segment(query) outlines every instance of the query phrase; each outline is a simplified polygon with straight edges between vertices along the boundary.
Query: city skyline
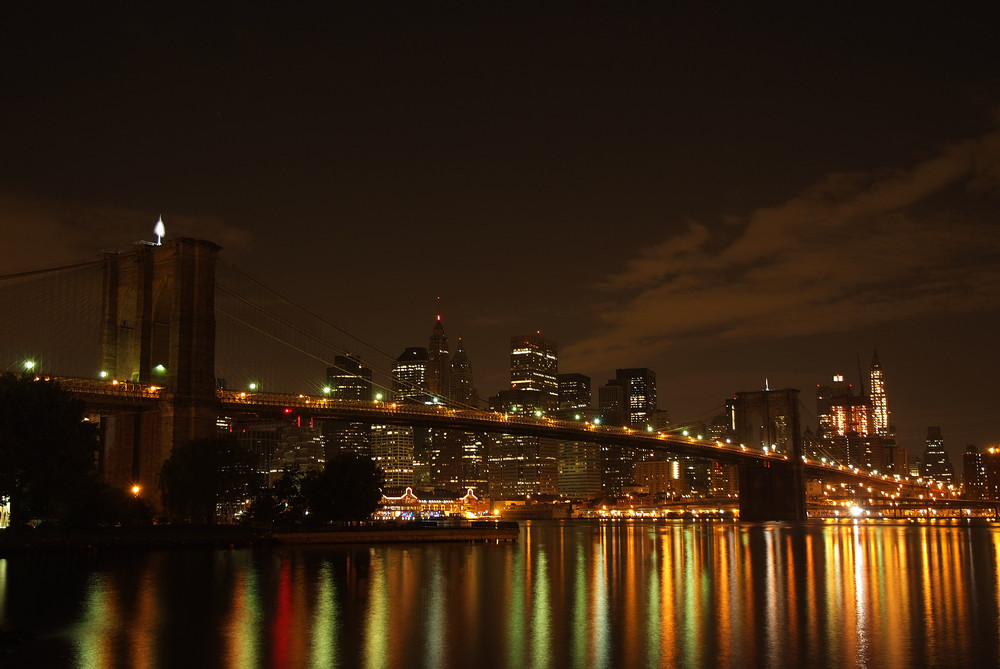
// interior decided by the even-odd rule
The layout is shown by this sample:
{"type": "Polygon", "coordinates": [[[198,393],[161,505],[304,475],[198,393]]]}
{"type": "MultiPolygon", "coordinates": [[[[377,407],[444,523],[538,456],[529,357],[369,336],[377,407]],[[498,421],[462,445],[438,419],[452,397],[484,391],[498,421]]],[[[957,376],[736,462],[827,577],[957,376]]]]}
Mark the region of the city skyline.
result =
{"type": "Polygon", "coordinates": [[[992,36],[995,9],[939,11],[835,8],[566,8],[552,6],[389,11],[358,7],[304,14],[207,8],[196,18],[130,7],[129,13],[73,10],[54,18],[17,7],[0,30],[5,67],[0,86],[12,103],[0,110],[7,159],[0,168],[0,222],[6,235],[0,263],[3,272],[88,259],[104,248],[127,248],[162,216],[168,236],[189,235],[218,242],[224,257],[384,350],[426,345],[428,319],[441,312],[452,344],[462,337],[482,397],[508,386],[509,336],[538,331],[560,344],[560,372],[588,374],[597,386],[621,367],[656,371],[659,403],[680,421],[702,417],[733,393],[769,387],[800,388],[808,406],[811,389],[842,373],[857,385],[856,364],[878,350],[899,443],[914,456],[921,451],[928,426],[939,426],[954,464],[969,443],[982,448],[1000,442],[1000,419],[991,399],[1000,370],[993,342],[1000,319],[1000,238],[997,233],[1000,96],[992,36]]]}

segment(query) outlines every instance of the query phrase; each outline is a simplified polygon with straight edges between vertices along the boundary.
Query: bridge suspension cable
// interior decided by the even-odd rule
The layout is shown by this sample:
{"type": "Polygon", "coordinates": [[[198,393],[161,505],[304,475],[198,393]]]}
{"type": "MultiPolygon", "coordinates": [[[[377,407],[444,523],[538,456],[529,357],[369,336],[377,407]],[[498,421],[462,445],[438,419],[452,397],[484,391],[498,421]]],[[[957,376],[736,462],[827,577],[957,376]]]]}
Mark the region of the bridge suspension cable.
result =
{"type": "Polygon", "coordinates": [[[97,260],[47,268],[33,269],[0,275],[0,318],[4,322],[0,332],[0,371],[25,371],[30,368],[37,372],[75,376],[95,376],[98,367],[99,329],[102,308],[101,271],[102,261],[97,260]]]}
{"type": "MultiPolygon", "coordinates": [[[[217,280],[217,290],[229,300],[229,304],[216,306],[217,313],[313,361],[320,362],[327,367],[335,367],[348,376],[355,374],[352,370],[336,367],[336,355],[352,355],[350,349],[317,332],[325,327],[375,353],[375,362],[368,358],[363,363],[374,372],[371,382],[373,388],[381,390],[388,396],[405,381],[394,379],[392,365],[396,358],[360,337],[338,326],[326,318],[233,265],[223,264],[226,269],[231,271],[240,279],[250,282],[253,286],[266,292],[268,298],[277,298],[279,303],[291,307],[297,314],[305,316],[321,327],[315,330],[303,326],[290,317],[279,314],[276,307],[265,307],[262,300],[254,300],[222,282],[217,280]],[[239,308],[252,313],[237,313],[239,308]],[[292,334],[299,339],[293,342],[292,334]]],[[[307,373],[297,381],[311,391],[317,386],[315,373],[307,373]]],[[[455,408],[479,408],[442,398],[436,398],[440,404],[455,408]]],[[[410,391],[420,391],[415,387],[410,387],[410,391]]]]}

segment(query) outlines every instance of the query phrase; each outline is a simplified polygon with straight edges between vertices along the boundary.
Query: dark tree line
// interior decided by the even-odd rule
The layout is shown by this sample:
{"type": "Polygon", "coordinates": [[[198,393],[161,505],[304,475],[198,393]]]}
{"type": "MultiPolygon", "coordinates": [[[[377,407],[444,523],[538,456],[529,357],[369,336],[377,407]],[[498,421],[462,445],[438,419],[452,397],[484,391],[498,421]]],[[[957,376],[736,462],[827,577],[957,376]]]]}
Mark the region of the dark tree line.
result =
{"type": "Polygon", "coordinates": [[[88,422],[83,404],[53,382],[28,375],[2,374],[0,378],[0,496],[10,499],[10,526],[15,529],[32,521],[57,523],[63,526],[79,527],[147,522],[151,517],[151,509],[126,491],[114,488],[100,481],[97,469],[99,443],[96,427],[88,422]]]}
{"type": "Polygon", "coordinates": [[[194,441],[174,449],[162,468],[160,481],[164,507],[171,519],[183,522],[213,523],[220,508],[228,515],[240,509],[243,517],[256,524],[323,524],[333,522],[350,523],[367,519],[374,513],[381,497],[382,473],[371,459],[349,454],[339,455],[327,462],[323,471],[302,472],[296,469],[287,470],[271,487],[267,487],[250,451],[232,437],[225,436],[194,441]]]}

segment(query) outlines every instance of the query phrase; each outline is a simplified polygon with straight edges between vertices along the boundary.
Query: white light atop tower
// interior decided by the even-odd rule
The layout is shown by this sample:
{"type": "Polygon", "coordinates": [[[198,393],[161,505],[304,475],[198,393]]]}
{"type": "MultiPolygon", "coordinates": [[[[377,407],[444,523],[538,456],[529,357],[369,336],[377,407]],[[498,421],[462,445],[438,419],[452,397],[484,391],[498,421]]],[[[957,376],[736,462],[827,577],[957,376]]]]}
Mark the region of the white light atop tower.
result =
{"type": "Polygon", "coordinates": [[[162,245],[162,237],[165,236],[165,227],[161,215],[158,221],[154,228],[154,232],[157,236],[157,245],[162,245]]]}

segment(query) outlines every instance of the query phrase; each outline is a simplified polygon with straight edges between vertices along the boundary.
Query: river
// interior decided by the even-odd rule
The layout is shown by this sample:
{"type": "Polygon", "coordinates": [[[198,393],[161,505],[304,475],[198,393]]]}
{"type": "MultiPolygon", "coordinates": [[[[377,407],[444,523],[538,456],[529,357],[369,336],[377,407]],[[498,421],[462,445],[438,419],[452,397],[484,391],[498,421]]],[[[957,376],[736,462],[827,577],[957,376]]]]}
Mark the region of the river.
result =
{"type": "Polygon", "coordinates": [[[809,521],[805,523],[524,521],[517,544],[426,544],[219,550],[101,551],[0,558],[0,625],[9,641],[0,646],[0,667],[226,667],[430,667],[481,668],[504,667],[982,667],[1000,664],[1000,525],[954,521],[915,523],[809,521]]]}

